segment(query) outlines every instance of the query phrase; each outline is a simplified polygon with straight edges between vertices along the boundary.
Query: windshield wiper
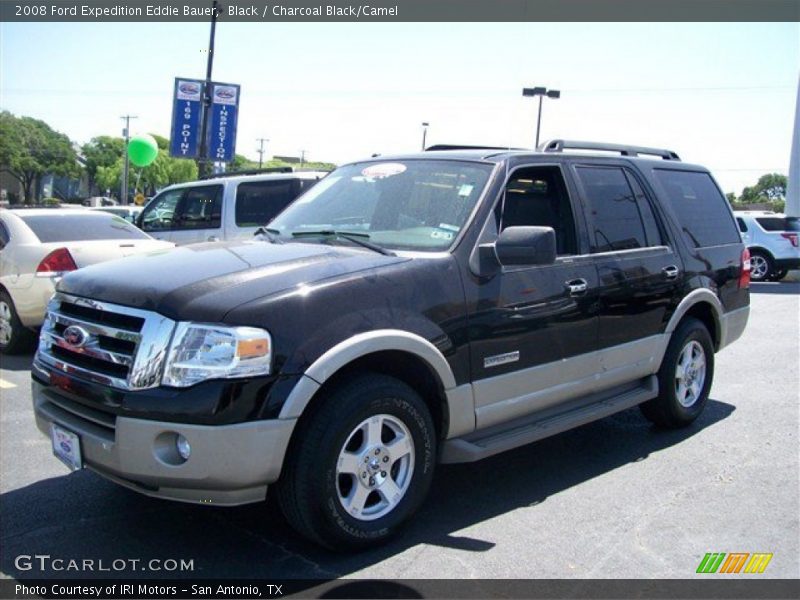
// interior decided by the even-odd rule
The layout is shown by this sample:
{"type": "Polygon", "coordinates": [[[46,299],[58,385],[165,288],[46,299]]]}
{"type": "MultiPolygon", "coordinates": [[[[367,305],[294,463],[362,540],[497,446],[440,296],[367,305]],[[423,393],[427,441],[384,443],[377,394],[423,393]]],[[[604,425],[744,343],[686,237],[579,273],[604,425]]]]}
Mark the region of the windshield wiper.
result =
{"type": "Polygon", "coordinates": [[[262,235],[265,236],[270,243],[279,244],[285,243],[279,239],[280,233],[282,233],[278,230],[262,226],[257,229],[254,233],[254,236],[262,235]]]}
{"type": "Polygon", "coordinates": [[[370,236],[366,233],[345,231],[329,230],[318,230],[316,231],[301,231],[293,232],[292,236],[297,238],[302,237],[331,237],[343,239],[350,241],[356,244],[387,256],[396,256],[395,253],[373,242],[368,241],[370,236]]]}

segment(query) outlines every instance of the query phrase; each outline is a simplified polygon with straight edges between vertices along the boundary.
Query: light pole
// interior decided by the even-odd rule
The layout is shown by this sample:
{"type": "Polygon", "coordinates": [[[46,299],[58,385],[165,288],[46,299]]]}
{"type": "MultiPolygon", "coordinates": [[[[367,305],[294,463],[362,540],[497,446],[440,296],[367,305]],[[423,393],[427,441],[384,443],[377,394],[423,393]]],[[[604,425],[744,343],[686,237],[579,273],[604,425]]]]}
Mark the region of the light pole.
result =
{"type": "Polygon", "coordinates": [[[208,120],[210,115],[212,100],[211,96],[212,92],[211,87],[215,38],[215,34],[217,15],[217,0],[213,0],[212,5],[211,24],[208,55],[206,76],[203,94],[203,103],[204,109],[202,114],[200,143],[198,165],[200,178],[208,175],[210,164],[213,161],[207,156],[208,146],[206,138],[208,131],[208,120]]]}
{"type": "Polygon", "coordinates": [[[128,205],[128,190],[129,166],[128,145],[130,137],[130,120],[138,118],[137,116],[131,115],[125,115],[121,117],[125,122],[125,128],[123,129],[124,145],[123,151],[124,155],[122,185],[120,197],[120,201],[122,205],[128,205]]]}
{"type": "Polygon", "coordinates": [[[535,148],[538,148],[539,144],[542,108],[542,100],[544,96],[554,99],[560,98],[560,90],[549,90],[544,87],[535,87],[533,88],[523,88],[522,95],[525,97],[529,97],[538,96],[539,100],[536,134],[535,148]]]}
{"type": "Polygon", "coordinates": [[[259,169],[261,169],[263,164],[264,147],[264,143],[271,141],[267,138],[257,138],[257,140],[260,144],[260,148],[256,151],[259,153],[259,169]]]}
{"type": "Polygon", "coordinates": [[[426,150],[425,149],[426,143],[426,138],[427,130],[429,126],[429,122],[422,122],[423,131],[422,138],[422,151],[426,150]]]}

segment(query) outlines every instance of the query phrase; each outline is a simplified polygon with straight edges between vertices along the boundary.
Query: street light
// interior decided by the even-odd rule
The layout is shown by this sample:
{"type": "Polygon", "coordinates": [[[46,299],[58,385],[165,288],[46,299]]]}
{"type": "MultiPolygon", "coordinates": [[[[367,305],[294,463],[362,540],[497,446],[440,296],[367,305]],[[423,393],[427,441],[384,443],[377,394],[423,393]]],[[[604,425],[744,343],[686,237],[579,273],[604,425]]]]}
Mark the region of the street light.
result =
{"type": "Polygon", "coordinates": [[[422,122],[423,131],[422,140],[422,151],[424,151],[425,150],[427,129],[429,126],[429,122],[422,122]]]}
{"type": "Polygon", "coordinates": [[[539,100],[535,148],[538,148],[539,144],[539,140],[542,109],[542,100],[544,96],[554,99],[560,98],[560,90],[549,90],[544,87],[536,87],[532,88],[523,88],[522,96],[529,97],[538,96],[539,100]]]}

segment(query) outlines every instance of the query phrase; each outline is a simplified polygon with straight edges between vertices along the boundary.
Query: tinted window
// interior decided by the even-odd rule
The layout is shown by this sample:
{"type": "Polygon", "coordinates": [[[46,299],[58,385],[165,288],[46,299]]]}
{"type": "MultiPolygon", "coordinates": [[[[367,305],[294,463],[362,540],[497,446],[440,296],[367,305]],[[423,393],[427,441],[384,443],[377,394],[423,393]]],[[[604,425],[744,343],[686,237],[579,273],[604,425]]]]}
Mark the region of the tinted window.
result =
{"type": "Polygon", "coordinates": [[[740,243],[740,237],[735,226],[726,200],[708,173],[657,169],[655,173],[671,204],[680,226],[690,246],[701,247],[735,243],[740,243]]]}
{"type": "Polygon", "coordinates": [[[0,220],[0,250],[7,245],[10,239],[9,233],[4,223],[0,220]]]}
{"type": "Polygon", "coordinates": [[[285,180],[253,182],[239,184],[237,191],[236,198],[235,219],[236,225],[244,227],[251,226],[260,226],[268,223],[296,197],[299,191],[299,186],[297,180],[287,179],[285,180]]]}
{"type": "Polygon", "coordinates": [[[178,203],[183,194],[184,189],[177,189],[167,191],[153,199],[145,208],[143,212],[142,227],[145,231],[170,230],[174,228],[174,219],[178,203]]]}
{"type": "Polygon", "coordinates": [[[736,219],[740,231],[743,232],[747,232],[748,230],[747,226],[745,222],[742,218],[738,217],[736,219]]]}
{"type": "Polygon", "coordinates": [[[577,171],[588,201],[593,226],[592,252],[606,252],[648,247],[647,237],[638,201],[622,169],[602,167],[579,167],[577,171]]]}
{"type": "Polygon", "coordinates": [[[192,229],[215,229],[221,227],[221,208],[222,188],[221,184],[212,186],[192,187],[186,189],[175,216],[174,228],[179,230],[192,229]]]}
{"type": "Polygon", "coordinates": [[[20,217],[26,224],[43,243],[75,241],[130,239],[145,239],[149,237],[130,223],[120,217],[107,214],[85,213],[65,215],[52,214],[44,215],[29,215],[20,217]]]}
{"type": "Polygon", "coordinates": [[[787,231],[800,232],[800,221],[796,218],[772,217],[760,217],[755,219],[764,230],[774,232],[787,231]]]}

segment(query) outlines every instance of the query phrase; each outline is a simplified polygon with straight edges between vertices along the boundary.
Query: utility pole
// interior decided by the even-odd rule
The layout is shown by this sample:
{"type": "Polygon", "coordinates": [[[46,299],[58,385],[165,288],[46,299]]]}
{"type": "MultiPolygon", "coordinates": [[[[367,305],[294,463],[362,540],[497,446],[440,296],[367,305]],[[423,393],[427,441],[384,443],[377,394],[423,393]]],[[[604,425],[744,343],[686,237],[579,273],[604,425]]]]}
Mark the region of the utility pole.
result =
{"type": "Polygon", "coordinates": [[[422,151],[426,150],[425,149],[426,143],[426,138],[427,130],[429,126],[429,122],[422,122],[423,131],[422,138],[422,151]]]}
{"type": "Polygon", "coordinates": [[[261,169],[263,164],[264,147],[264,143],[271,141],[267,138],[257,138],[257,140],[260,144],[260,148],[256,151],[259,153],[259,169],[261,169]]]}
{"type": "Polygon", "coordinates": [[[215,36],[215,32],[217,16],[217,9],[218,1],[214,0],[212,4],[212,14],[208,56],[206,77],[204,86],[203,101],[204,108],[202,116],[201,131],[201,135],[198,164],[199,170],[199,174],[201,178],[208,175],[210,160],[207,156],[208,150],[207,137],[209,116],[211,111],[212,93],[211,87],[215,36]]]}
{"type": "Polygon", "coordinates": [[[125,121],[125,126],[123,130],[124,145],[123,150],[124,159],[123,164],[123,173],[120,200],[122,205],[128,205],[128,192],[129,164],[128,147],[130,136],[130,120],[138,118],[136,115],[124,115],[124,116],[119,117],[125,121]]]}
{"type": "Polygon", "coordinates": [[[301,150],[300,164],[300,168],[303,168],[305,162],[305,158],[306,150],[301,150]]]}

